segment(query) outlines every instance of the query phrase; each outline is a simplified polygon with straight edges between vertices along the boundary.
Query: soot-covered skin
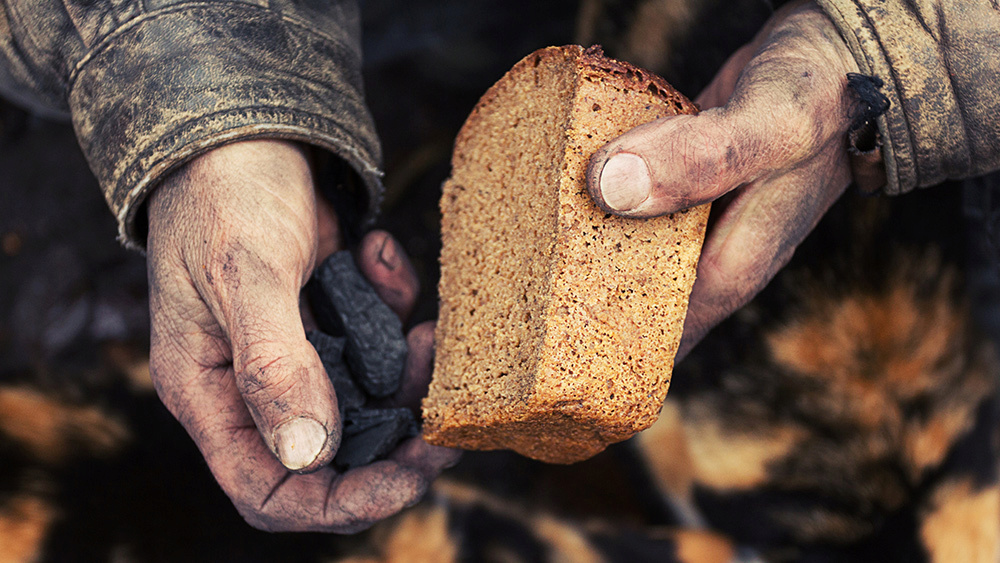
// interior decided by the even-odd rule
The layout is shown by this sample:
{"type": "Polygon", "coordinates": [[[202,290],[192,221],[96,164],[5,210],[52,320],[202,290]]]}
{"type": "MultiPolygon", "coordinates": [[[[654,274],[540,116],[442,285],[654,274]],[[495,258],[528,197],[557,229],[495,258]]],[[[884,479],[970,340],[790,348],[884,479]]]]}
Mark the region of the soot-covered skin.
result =
{"type": "Polygon", "coordinates": [[[360,386],[372,397],[386,397],[399,389],[407,351],[407,347],[400,319],[379,297],[355,265],[353,257],[347,252],[339,252],[332,255],[317,268],[309,285],[309,292],[317,323],[321,330],[330,334],[343,335],[346,340],[344,356],[360,386]]]}
{"type": "Polygon", "coordinates": [[[371,406],[373,402],[399,391],[406,359],[407,347],[400,320],[381,300],[356,267],[350,252],[339,252],[334,254],[319,267],[310,283],[310,294],[317,324],[321,329],[344,336],[333,336],[321,331],[308,331],[307,338],[319,355],[336,391],[343,424],[341,443],[333,462],[334,467],[343,471],[366,465],[385,456],[405,438],[418,435],[418,424],[413,412],[405,408],[383,408],[371,406]]]}

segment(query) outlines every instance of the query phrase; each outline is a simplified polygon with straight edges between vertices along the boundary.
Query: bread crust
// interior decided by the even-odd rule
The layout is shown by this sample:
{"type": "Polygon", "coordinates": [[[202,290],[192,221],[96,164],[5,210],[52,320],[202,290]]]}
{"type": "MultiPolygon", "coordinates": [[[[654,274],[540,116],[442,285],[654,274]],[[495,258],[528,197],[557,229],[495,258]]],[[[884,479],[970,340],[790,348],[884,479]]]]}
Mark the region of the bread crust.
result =
{"type": "Polygon", "coordinates": [[[424,437],[429,443],[469,449],[510,449],[546,462],[569,463],[585,459],[653,424],[665,397],[707,221],[708,205],[660,218],[640,220],[611,216],[598,209],[587,193],[585,177],[591,155],[609,140],[644,122],[681,113],[695,113],[697,108],[656,74],[604,57],[599,47],[562,46],[542,49],[523,58],[479,100],[456,139],[452,173],[443,190],[441,309],[436,339],[435,372],[424,408],[424,437]]]}

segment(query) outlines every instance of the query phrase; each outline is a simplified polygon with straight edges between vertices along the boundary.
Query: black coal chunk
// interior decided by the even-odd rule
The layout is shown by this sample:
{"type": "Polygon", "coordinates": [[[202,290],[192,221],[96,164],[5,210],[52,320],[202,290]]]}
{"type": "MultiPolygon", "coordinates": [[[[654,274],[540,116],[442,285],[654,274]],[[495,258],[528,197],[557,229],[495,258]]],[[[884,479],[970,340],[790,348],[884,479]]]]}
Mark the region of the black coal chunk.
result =
{"type": "Polygon", "coordinates": [[[417,422],[413,412],[405,408],[389,408],[385,409],[361,408],[347,411],[345,415],[341,445],[333,461],[335,468],[342,471],[366,465],[377,459],[382,458],[404,439],[417,434],[418,430],[417,422]]]}
{"type": "Polygon", "coordinates": [[[366,402],[366,397],[362,390],[357,386],[345,362],[344,355],[345,339],[341,337],[333,337],[318,331],[307,331],[307,339],[317,351],[329,378],[333,385],[337,396],[339,411],[343,417],[346,410],[358,408],[366,402]]]}
{"type": "Polygon", "coordinates": [[[306,339],[313,345],[322,361],[335,363],[343,361],[343,355],[346,342],[344,338],[331,336],[320,331],[306,331],[306,339]]]}
{"type": "Polygon", "coordinates": [[[394,393],[400,386],[407,353],[407,346],[398,317],[381,300],[357,268],[350,253],[342,252],[331,256],[315,272],[308,289],[316,320],[320,330],[307,333],[307,338],[317,351],[336,390],[343,423],[341,443],[333,462],[334,467],[342,471],[368,464],[387,455],[404,439],[418,434],[418,422],[413,412],[405,408],[375,408],[368,406],[371,402],[394,393]]]}
{"type": "Polygon", "coordinates": [[[386,397],[399,389],[407,352],[407,347],[400,320],[378,296],[357,268],[350,253],[345,251],[333,254],[317,269],[310,283],[309,292],[317,323],[322,331],[331,334],[342,334],[346,338],[345,357],[357,383],[372,397],[386,397]]]}

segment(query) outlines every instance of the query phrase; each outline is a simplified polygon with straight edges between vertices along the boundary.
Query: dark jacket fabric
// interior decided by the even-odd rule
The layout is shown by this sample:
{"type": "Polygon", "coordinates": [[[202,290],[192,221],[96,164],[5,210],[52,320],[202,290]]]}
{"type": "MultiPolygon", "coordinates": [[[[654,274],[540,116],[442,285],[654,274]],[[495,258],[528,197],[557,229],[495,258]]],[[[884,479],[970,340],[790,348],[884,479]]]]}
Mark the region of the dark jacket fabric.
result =
{"type": "Polygon", "coordinates": [[[838,28],[864,74],[882,79],[891,106],[877,121],[887,180],[885,192],[893,194],[937,184],[945,180],[977,176],[1000,169],[1000,3],[996,0],[817,0],[838,28]]]}
{"type": "Polygon", "coordinates": [[[367,188],[365,197],[358,197],[359,215],[376,209],[381,191],[380,150],[372,120],[365,106],[361,81],[360,20],[356,3],[351,0],[0,0],[0,93],[43,114],[70,116],[83,150],[118,221],[121,241],[140,248],[144,243],[142,204],[155,184],[178,165],[211,148],[235,140],[262,137],[298,140],[320,147],[348,162],[367,188]]]}

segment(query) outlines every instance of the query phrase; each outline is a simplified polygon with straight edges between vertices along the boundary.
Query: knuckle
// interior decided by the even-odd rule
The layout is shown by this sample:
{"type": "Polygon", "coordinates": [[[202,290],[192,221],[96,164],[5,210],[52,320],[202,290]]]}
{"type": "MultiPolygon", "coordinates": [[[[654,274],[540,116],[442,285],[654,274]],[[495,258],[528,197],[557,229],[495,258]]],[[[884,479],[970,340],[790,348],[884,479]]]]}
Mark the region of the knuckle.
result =
{"type": "Polygon", "coordinates": [[[259,499],[255,498],[257,494],[249,493],[245,489],[236,485],[228,479],[223,478],[217,475],[216,478],[219,484],[229,497],[237,511],[247,524],[258,530],[271,532],[279,531],[280,520],[276,519],[264,511],[259,499]]]}
{"type": "Polygon", "coordinates": [[[824,114],[817,114],[814,108],[798,106],[790,106],[784,114],[789,117],[786,119],[776,120],[773,125],[774,129],[773,139],[780,142],[780,146],[784,151],[800,157],[808,156],[814,153],[816,148],[824,142],[824,124],[829,118],[824,114]]]}
{"type": "Polygon", "coordinates": [[[201,274],[209,286],[222,287],[232,286],[237,282],[241,271],[240,262],[240,254],[234,247],[230,238],[232,233],[225,228],[220,236],[221,240],[214,241],[204,249],[205,253],[201,274]]]}
{"type": "Polygon", "coordinates": [[[150,372],[150,379],[154,390],[161,402],[174,418],[187,427],[194,422],[191,410],[191,400],[188,395],[189,387],[185,385],[178,385],[178,379],[176,369],[177,362],[173,361],[168,354],[158,353],[154,350],[151,354],[149,366],[150,372]]]}
{"type": "Polygon", "coordinates": [[[746,304],[750,299],[766,285],[768,277],[762,268],[750,258],[731,256],[720,261],[718,256],[710,258],[699,272],[711,289],[710,294],[702,296],[702,300],[708,308],[717,311],[717,314],[727,315],[746,304]]]}
{"type": "Polygon", "coordinates": [[[331,489],[329,503],[333,510],[332,525],[339,530],[360,531],[383,519],[395,514],[418,501],[427,486],[423,479],[415,470],[403,467],[393,462],[382,461],[369,466],[364,475],[356,474],[350,478],[340,481],[337,487],[331,489]]]}
{"type": "Polygon", "coordinates": [[[358,491],[350,491],[346,498],[337,499],[336,504],[338,515],[337,521],[339,525],[346,526],[353,526],[362,525],[377,519],[379,513],[384,508],[379,498],[375,495],[358,495],[358,491]]]}
{"type": "Polygon", "coordinates": [[[776,244],[772,241],[761,241],[756,247],[763,250],[758,252],[746,251],[735,251],[716,256],[710,256],[705,259],[704,269],[699,265],[699,275],[710,288],[710,293],[703,296],[704,304],[721,318],[744,306],[766,286],[791,257],[795,250],[793,245],[776,244]]]}

